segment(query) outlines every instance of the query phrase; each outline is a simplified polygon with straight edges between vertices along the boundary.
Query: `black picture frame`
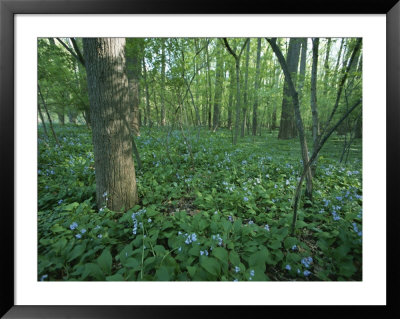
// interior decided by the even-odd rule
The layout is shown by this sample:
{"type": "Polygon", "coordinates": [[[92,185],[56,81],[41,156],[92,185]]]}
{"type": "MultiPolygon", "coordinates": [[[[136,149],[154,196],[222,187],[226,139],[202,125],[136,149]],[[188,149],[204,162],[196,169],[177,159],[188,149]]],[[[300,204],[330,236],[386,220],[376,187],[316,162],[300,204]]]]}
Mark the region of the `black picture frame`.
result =
{"type": "MultiPolygon", "coordinates": [[[[400,315],[395,291],[399,283],[395,260],[399,250],[399,240],[395,233],[395,229],[398,224],[397,190],[396,183],[399,179],[398,165],[399,161],[400,114],[399,110],[400,100],[400,3],[396,0],[338,0],[280,1],[257,3],[252,0],[239,4],[206,0],[202,1],[164,0],[54,0],[50,1],[36,0],[0,0],[0,61],[1,65],[0,78],[0,179],[3,187],[1,193],[1,263],[1,305],[0,314],[6,318],[109,318],[183,317],[189,315],[193,317],[217,316],[224,317],[231,311],[234,315],[249,316],[248,307],[237,307],[147,306],[16,306],[14,302],[14,186],[15,162],[14,149],[14,19],[15,14],[145,14],[230,14],[234,13],[261,14],[386,14],[387,22],[386,36],[387,46],[387,121],[386,160],[387,192],[386,214],[387,222],[387,306],[364,306],[351,307],[347,306],[333,306],[303,307],[298,306],[284,307],[271,307],[260,310],[270,317],[285,314],[298,316],[309,315],[321,312],[325,315],[352,317],[368,313],[374,317],[389,318],[400,315]]],[[[254,317],[254,307],[250,311],[254,317]]]]}

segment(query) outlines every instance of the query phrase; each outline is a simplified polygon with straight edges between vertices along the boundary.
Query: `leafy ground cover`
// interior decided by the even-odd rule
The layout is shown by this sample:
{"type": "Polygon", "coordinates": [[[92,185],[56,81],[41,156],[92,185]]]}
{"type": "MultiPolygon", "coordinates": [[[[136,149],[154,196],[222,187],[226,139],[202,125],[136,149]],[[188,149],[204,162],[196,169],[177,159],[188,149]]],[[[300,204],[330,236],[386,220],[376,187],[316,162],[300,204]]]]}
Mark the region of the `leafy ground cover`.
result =
{"type": "Polygon", "coordinates": [[[136,169],[140,204],[122,213],[95,207],[95,172],[90,131],[84,126],[55,127],[61,146],[56,146],[52,140],[38,139],[39,154],[38,167],[38,280],[98,280],[121,281],[152,280],[191,281],[279,281],[362,280],[362,192],[361,141],[355,141],[347,164],[338,164],[342,148],[342,138],[334,135],[321,153],[314,182],[313,203],[309,208],[300,208],[295,236],[290,236],[289,231],[292,219],[292,200],[302,163],[297,139],[287,141],[277,140],[276,132],[266,133],[261,137],[246,137],[233,147],[231,132],[222,129],[216,133],[195,129],[184,131],[168,129],[143,129],[136,141],[143,165],[142,170],[136,169]]]}

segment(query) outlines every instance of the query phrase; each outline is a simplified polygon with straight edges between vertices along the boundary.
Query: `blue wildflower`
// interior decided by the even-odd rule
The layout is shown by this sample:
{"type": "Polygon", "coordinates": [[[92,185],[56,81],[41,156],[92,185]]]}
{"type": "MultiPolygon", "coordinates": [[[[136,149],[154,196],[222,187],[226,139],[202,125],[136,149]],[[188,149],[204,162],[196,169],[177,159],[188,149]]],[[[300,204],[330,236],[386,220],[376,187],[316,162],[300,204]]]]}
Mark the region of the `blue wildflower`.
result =
{"type": "Polygon", "coordinates": [[[76,234],[75,237],[79,239],[82,237],[81,234],[76,234]]]}
{"type": "Polygon", "coordinates": [[[40,279],[40,281],[44,281],[44,279],[45,279],[49,276],[46,274],[44,275],[42,275],[40,279]]]}
{"type": "Polygon", "coordinates": [[[58,202],[59,206],[63,201],[61,198],[58,202]]]}
{"type": "Polygon", "coordinates": [[[152,221],[152,219],[150,217],[148,220],[148,223],[151,223],[152,221]]]}
{"type": "Polygon", "coordinates": [[[102,234],[99,234],[97,237],[101,239],[102,238],[102,234]]]}
{"type": "Polygon", "coordinates": [[[255,273],[255,271],[254,270],[250,270],[250,276],[253,277],[254,277],[255,273]]]}
{"type": "Polygon", "coordinates": [[[248,223],[249,225],[254,224],[254,223],[251,219],[248,223]]]}
{"type": "Polygon", "coordinates": [[[291,267],[288,263],[285,267],[285,270],[286,268],[289,272],[291,269],[291,267]]]}
{"type": "Polygon", "coordinates": [[[247,202],[249,199],[246,197],[242,198],[245,199],[243,200],[247,202]]]}
{"type": "Polygon", "coordinates": [[[291,249],[294,251],[297,249],[297,245],[293,245],[291,249]]]}
{"type": "Polygon", "coordinates": [[[310,271],[306,270],[303,272],[304,276],[308,277],[311,273],[310,271]]]}
{"type": "Polygon", "coordinates": [[[313,261],[312,257],[306,257],[302,259],[301,262],[306,268],[309,268],[311,263],[313,262],[313,261]]]}
{"type": "Polygon", "coordinates": [[[241,269],[237,266],[235,266],[235,271],[237,274],[240,270],[241,269]]]}
{"type": "Polygon", "coordinates": [[[264,228],[265,230],[270,231],[269,225],[267,223],[264,228]]]}
{"type": "Polygon", "coordinates": [[[78,227],[78,224],[75,222],[74,222],[70,225],[70,229],[73,230],[78,227]]]}
{"type": "Polygon", "coordinates": [[[81,232],[83,235],[86,231],[86,229],[82,229],[81,232]]]}

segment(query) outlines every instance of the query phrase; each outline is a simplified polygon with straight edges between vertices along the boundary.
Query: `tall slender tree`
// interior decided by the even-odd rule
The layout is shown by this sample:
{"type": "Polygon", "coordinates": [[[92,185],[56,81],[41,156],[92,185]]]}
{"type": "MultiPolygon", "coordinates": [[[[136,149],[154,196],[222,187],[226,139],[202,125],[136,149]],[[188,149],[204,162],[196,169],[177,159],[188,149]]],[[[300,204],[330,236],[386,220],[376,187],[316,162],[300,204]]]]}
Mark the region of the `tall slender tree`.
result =
{"type": "Polygon", "coordinates": [[[249,64],[250,48],[250,44],[251,40],[249,38],[247,43],[246,50],[245,69],[244,84],[244,89],[242,109],[241,137],[244,137],[245,130],[245,126],[247,121],[248,97],[248,84],[249,64]]]}
{"type": "Polygon", "coordinates": [[[254,92],[255,90],[254,96],[253,113],[252,134],[254,136],[256,136],[257,130],[257,122],[258,102],[258,97],[259,93],[258,90],[259,86],[260,68],[261,45],[261,38],[257,38],[257,47],[256,68],[256,72],[254,84],[254,92]]]}
{"type": "Polygon", "coordinates": [[[220,117],[220,113],[223,84],[223,64],[222,53],[220,47],[219,42],[217,42],[217,46],[216,51],[217,49],[216,71],[215,83],[214,98],[214,102],[213,125],[213,131],[215,132],[218,127],[219,127],[220,117]]]}
{"type": "Polygon", "coordinates": [[[165,54],[165,39],[161,39],[161,95],[161,122],[161,126],[163,126],[166,124],[166,120],[165,101],[165,69],[166,65],[165,54]]]}
{"type": "Polygon", "coordinates": [[[235,126],[235,130],[233,140],[233,144],[236,145],[239,132],[240,114],[240,99],[241,101],[240,94],[240,59],[244,49],[249,39],[246,39],[243,45],[238,54],[231,48],[226,38],[223,38],[224,43],[228,51],[233,57],[235,59],[236,81],[237,92],[236,95],[236,111],[235,126]]]}
{"type": "Polygon", "coordinates": [[[129,87],[129,98],[131,118],[130,122],[133,132],[136,136],[140,136],[139,103],[139,97],[141,70],[142,48],[142,39],[128,38],[126,40],[126,56],[127,72],[129,87]]]}

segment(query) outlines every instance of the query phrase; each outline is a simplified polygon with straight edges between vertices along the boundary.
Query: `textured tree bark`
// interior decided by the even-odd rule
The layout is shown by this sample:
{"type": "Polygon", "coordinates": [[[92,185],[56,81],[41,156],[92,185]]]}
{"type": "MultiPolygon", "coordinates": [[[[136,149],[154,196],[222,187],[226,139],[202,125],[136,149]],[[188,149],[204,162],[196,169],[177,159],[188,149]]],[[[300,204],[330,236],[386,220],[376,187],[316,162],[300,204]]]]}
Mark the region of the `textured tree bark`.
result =
{"type": "Polygon", "coordinates": [[[128,79],[129,89],[129,100],[131,117],[130,124],[134,134],[137,136],[140,136],[139,104],[139,87],[141,71],[140,44],[137,39],[127,38],[125,43],[129,44],[129,50],[126,49],[125,55],[126,55],[126,65],[128,79]]]}
{"type": "Polygon", "coordinates": [[[256,68],[256,72],[254,85],[255,93],[253,108],[253,116],[252,131],[252,135],[256,137],[257,131],[257,122],[258,102],[258,92],[259,84],[260,68],[260,64],[261,44],[261,38],[257,38],[257,47],[256,68]]]}
{"type": "MultiPolygon", "coordinates": [[[[285,75],[285,80],[283,92],[282,107],[280,127],[278,137],[280,139],[290,139],[296,137],[297,135],[296,125],[294,111],[294,103],[288,83],[288,79],[285,75]]],[[[296,85],[297,70],[299,61],[300,49],[300,39],[294,38],[290,38],[289,45],[286,62],[288,70],[294,85],[296,85]]]]}
{"type": "Polygon", "coordinates": [[[94,149],[96,182],[96,196],[98,208],[106,206],[112,210],[119,211],[133,207],[138,201],[134,163],[132,155],[132,143],[129,125],[130,115],[128,85],[128,79],[126,74],[125,43],[125,38],[85,38],[83,40],[91,115],[92,125],[92,136],[94,149]]]}

